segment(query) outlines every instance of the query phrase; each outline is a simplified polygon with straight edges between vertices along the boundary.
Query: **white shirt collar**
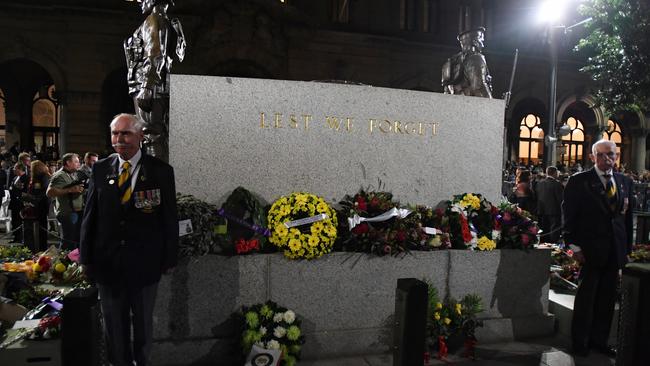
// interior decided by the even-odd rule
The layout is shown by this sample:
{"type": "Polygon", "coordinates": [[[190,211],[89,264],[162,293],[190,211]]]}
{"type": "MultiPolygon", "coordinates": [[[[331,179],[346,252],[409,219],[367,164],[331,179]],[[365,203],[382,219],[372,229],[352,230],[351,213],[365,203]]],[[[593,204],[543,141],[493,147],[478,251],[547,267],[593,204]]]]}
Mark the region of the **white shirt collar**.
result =
{"type": "MultiPolygon", "coordinates": [[[[138,150],[134,156],[130,159],[128,161],[132,169],[137,166],[142,155],[141,150],[138,149],[138,150]]],[[[119,167],[120,173],[122,169],[123,163],[127,161],[127,160],[122,159],[122,157],[118,155],[119,163],[119,167]]]]}
{"type": "Polygon", "coordinates": [[[601,177],[605,174],[607,174],[611,176],[613,176],[613,172],[612,169],[610,169],[606,172],[604,172],[597,168],[597,166],[594,166],[594,168],[596,171],[599,177],[601,177]]]}

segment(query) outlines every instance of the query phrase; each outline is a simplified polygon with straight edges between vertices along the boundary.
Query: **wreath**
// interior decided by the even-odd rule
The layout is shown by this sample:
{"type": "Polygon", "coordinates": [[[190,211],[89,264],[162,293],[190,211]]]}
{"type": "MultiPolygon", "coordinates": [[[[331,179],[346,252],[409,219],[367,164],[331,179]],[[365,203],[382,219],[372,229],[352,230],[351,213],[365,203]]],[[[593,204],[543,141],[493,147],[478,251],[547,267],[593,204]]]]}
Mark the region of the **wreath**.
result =
{"type": "Polygon", "coordinates": [[[216,212],[220,219],[216,229],[220,241],[225,254],[244,254],[256,251],[263,251],[266,243],[269,232],[266,228],[267,223],[264,209],[258,198],[249,191],[242,187],[237,187],[228,197],[221,207],[216,212]]]}
{"type": "Polygon", "coordinates": [[[496,242],[499,238],[498,231],[495,230],[495,217],[497,213],[497,208],[480,194],[470,193],[466,193],[453,196],[452,205],[452,210],[461,212],[467,219],[469,228],[471,229],[472,240],[470,242],[473,248],[481,250],[492,250],[496,248],[496,242]]]}
{"type": "Polygon", "coordinates": [[[284,251],[286,257],[294,259],[299,258],[314,259],[330,252],[337,235],[337,227],[338,223],[336,213],[325,201],[324,199],[312,194],[299,192],[295,192],[288,196],[283,196],[272,204],[268,214],[268,221],[269,227],[272,231],[269,241],[279,249],[284,251]]]}
{"type": "Polygon", "coordinates": [[[412,210],[400,208],[399,202],[393,200],[392,193],[384,191],[374,191],[369,189],[362,189],[353,196],[346,195],[340,203],[342,209],[340,214],[349,218],[341,223],[341,231],[346,233],[345,238],[337,244],[339,250],[346,251],[371,253],[379,255],[391,254],[396,255],[414,249],[421,250],[426,248],[426,241],[428,237],[421,229],[417,215],[412,215],[412,210]]]}

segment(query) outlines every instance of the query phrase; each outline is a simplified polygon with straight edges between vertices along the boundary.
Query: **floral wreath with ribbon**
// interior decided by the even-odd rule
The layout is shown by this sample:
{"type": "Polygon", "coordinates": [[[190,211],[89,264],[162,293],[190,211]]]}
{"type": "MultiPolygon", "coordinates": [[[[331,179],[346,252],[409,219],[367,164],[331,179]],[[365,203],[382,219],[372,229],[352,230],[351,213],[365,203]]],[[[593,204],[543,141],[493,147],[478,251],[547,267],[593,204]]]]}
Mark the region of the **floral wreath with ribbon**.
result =
{"type": "Polygon", "coordinates": [[[341,223],[341,231],[346,233],[345,238],[337,243],[337,249],[343,251],[362,252],[380,255],[404,253],[412,249],[423,249],[427,237],[422,231],[416,216],[411,215],[413,210],[405,208],[400,208],[399,202],[393,200],[393,193],[382,191],[373,191],[369,189],[362,189],[353,196],[346,195],[340,203],[341,207],[340,215],[348,217],[346,221],[341,223]]]}
{"type": "Polygon", "coordinates": [[[328,205],[324,199],[309,193],[295,192],[287,196],[283,196],[274,202],[268,213],[268,223],[271,230],[270,242],[276,246],[279,250],[283,250],[285,256],[292,259],[304,258],[309,259],[319,258],[324,254],[331,252],[334,243],[337,237],[337,228],[338,222],[336,212],[328,205]]]}
{"type": "Polygon", "coordinates": [[[471,248],[484,251],[496,249],[500,232],[495,229],[495,218],[498,212],[497,208],[480,194],[474,193],[465,193],[454,196],[451,202],[451,211],[460,213],[465,216],[472,238],[469,242],[471,248]]]}
{"type": "Polygon", "coordinates": [[[246,254],[252,252],[258,252],[263,250],[270,232],[267,228],[267,222],[264,209],[258,198],[249,191],[242,187],[237,187],[229,196],[216,214],[221,217],[222,222],[217,226],[216,230],[219,235],[223,246],[228,254],[246,254]]]}

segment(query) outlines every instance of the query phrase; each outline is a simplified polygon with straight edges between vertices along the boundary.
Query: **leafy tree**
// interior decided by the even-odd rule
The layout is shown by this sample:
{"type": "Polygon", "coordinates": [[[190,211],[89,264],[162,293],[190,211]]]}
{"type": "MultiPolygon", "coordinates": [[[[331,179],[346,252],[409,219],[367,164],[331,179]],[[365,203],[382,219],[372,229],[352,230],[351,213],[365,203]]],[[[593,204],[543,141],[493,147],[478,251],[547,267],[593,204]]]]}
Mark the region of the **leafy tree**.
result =
{"type": "Polygon", "coordinates": [[[580,7],[580,13],[593,19],[586,25],[591,34],[579,41],[576,50],[583,52],[588,58],[587,65],[580,70],[589,74],[600,85],[596,97],[603,107],[612,113],[627,109],[650,111],[650,0],[587,0],[580,7]]]}

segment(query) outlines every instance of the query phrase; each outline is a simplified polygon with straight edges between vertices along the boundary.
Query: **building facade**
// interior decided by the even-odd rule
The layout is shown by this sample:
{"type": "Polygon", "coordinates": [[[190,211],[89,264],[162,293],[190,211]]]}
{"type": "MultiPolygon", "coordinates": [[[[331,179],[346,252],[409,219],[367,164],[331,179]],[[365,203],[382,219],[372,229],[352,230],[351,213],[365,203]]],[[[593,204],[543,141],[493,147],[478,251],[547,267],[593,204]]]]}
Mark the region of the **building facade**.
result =
{"type": "MultiPolygon", "coordinates": [[[[520,52],[504,125],[506,140],[503,160],[534,162],[547,159],[568,164],[587,163],[590,144],[602,136],[616,141],[621,153],[620,164],[637,171],[646,169],[648,118],[644,113],[630,112],[610,115],[595,104],[592,94],[595,86],[586,75],[579,72],[585,60],[571,51],[582,33],[579,27],[567,32],[560,26],[553,45],[558,49],[555,126],[549,127],[551,75],[548,29],[535,14],[537,1],[493,0],[222,0],[178,0],[168,13],[181,20],[188,43],[185,62],[174,64],[172,73],[298,80],[343,81],[384,87],[441,92],[441,68],[446,59],[460,50],[455,36],[462,31],[482,26],[487,27],[484,51],[493,80],[493,97],[500,98],[508,91],[516,48],[520,52]],[[553,127],[552,136],[565,123],[571,130],[554,149],[545,146],[544,138],[553,127]]],[[[60,152],[111,151],[107,124],[114,114],[134,111],[126,83],[126,68],[122,43],[144,19],[136,1],[114,0],[91,2],[80,0],[25,0],[0,3],[0,102],[0,141],[8,148],[17,142],[22,147],[36,150],[54,149],[60,152]]],[[[580,17],[573,12],[563,20],[563,25],[576,23],[580,17]]],[[[467,134],[480,133],[480,125],[467,134]]]]}

